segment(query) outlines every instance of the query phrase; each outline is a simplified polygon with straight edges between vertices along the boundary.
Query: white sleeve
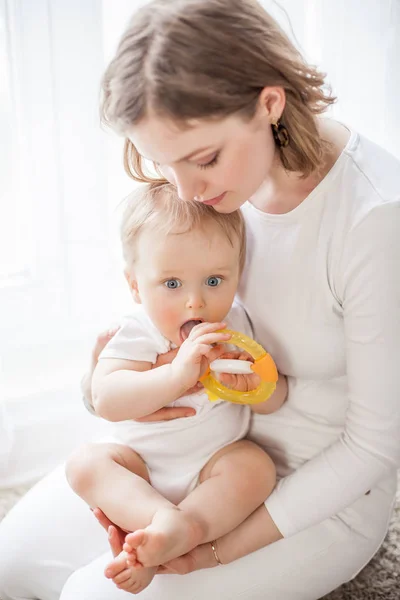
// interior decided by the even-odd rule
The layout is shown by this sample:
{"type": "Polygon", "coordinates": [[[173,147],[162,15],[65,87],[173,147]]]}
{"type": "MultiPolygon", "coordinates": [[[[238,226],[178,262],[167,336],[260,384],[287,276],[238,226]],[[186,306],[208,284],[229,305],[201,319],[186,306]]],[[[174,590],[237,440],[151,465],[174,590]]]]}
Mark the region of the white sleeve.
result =
{"type": "Polygon", "coordinates": [[[334,515],[352,503],[400,465],[400,202],[379,206],[368,214],[348,235],[342,257],[340,289],[343,312],[349,402],[344,430],[339,440],[302,466],[294,473],[281,480],[265,504],[272,518],[285,538],[334,515]]]}
{"type": "Polygon", "coordinates": [[[101,353],[100,359],[107,358],[112,358],[155,363],[159,354],[163,354],[170,349],[168,341],[159,333],[149,319],[140,311],[138,311],[131,316],[125,319],[120,328],[101,353]]]}

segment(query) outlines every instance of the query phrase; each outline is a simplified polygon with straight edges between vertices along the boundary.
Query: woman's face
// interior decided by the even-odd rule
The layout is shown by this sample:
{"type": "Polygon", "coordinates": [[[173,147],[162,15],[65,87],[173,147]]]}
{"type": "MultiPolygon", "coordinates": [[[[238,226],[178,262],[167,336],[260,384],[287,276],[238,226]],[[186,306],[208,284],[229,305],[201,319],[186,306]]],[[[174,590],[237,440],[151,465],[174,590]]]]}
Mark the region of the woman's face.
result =
{"type": "Polygon", "coordinates": [[[153,115],[147,117],[129,131],[129,138],[143,157],[157,164],[160,171],[169,182],[176,186],[179,196],[184,200],[197,200],[213,205],[218,212],[229,213],[237,209],[255,193],[268,175],[275,156],[275,145],[267,111],[258,108],[252,121],[246,121],[236,114],[219,120],[194,120],[189,123],[190,127],[183,129],[171,121],[153,115]]]}

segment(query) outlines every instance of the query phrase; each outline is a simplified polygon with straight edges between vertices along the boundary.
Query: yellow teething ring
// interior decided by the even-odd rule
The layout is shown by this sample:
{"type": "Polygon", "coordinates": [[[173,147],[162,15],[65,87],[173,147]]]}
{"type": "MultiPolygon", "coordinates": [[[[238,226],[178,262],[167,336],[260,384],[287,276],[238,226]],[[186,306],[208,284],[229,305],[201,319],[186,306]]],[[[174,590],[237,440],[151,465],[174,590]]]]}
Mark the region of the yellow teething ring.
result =
{"type": "Polygon", "coordinates": [[[268,399],[275,390],[278,377],[276,366],[271,356],[266,352],[262,346],[247,336],[239,332],[234,331],[225,329],[220,332],[232,334],[229,342],[241,348],[249,353],[255,361],[251,367],[254,372],[258,374],[261,379],[261,383],[256,389],[246,392],[242,392],[230,389],[225,386],[213,376],[210,368],[200,379],[204,386],[209,397],[209,401],[224,400],[239,404],[253,404],[260,403],[268,399]]]}

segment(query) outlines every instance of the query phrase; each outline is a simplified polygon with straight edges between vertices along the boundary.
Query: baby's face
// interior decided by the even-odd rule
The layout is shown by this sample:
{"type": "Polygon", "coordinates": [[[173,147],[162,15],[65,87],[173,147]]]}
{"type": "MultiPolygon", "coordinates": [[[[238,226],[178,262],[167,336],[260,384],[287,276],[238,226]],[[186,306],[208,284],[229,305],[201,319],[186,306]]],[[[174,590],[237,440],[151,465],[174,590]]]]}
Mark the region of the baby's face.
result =
{"type": "Polygon", "coordinates": [[[240,241],[232,236],[233,247],[218,225],[211,221],[205,228],[199,228],[183,234],[175,233],[165,234],[149,229],[143,231],[136,243],[137,258],[130,281],[136,301],[142,303],[153,323],[166,338],[178,346],[186,339],[193,324],[189,321],[214,322],[223,321],[231,307],[239,280],[239,265],[240,241]]]}

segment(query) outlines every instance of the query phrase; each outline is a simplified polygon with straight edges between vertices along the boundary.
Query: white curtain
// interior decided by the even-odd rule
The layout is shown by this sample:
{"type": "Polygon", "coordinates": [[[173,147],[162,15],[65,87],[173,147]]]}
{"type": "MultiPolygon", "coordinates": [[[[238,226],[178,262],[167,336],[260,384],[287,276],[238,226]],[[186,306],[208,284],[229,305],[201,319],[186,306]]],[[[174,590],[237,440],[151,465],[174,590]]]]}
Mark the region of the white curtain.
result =
{"type": "MultiPolygon", "coordinates": [[[[147,0],[0,0],[0,245],[0,462],[0,486],[39,476],[63,458],[74,445],[100,428],[99,421],[85,415],[80,403],[79,380],[86,363],[95,331],[109,325],[129,308],[129,298],[120,271],[119,246],[116,231],[116,207],[133,185],[122,171],[122,141],[99,128],[98,95],[100,76],[132,11],[147,0]]],[[[321,67],[339,100],[331,115],[355,128],[400,157],[400,116],[397,103],[400,96],[400,0],[265,0],[261,3],[275,16],[309,61],[321,67]]]]}
{"type": "Polygon", "coordinates": [[[1,149],[0,258],[0,366],[3,419],[0,423],[0,440],[6,437],[5,420],[11,433],[11,444],[1,448],[0,462],[8,466],[0,481],[7,484],[21,477],[30,479],[60,460],[71,447],[99,423],[86,415],[80,401],[79,380],[87,364],[93,337],[97,330],[108,325],[119,302],[113,302],[114,291],[119,285],[113,255],[109,247],[113,191],[108,195],[107,156],[107,137],[100,129],[98,111],[99,81],[104,68],[102,4],[97,0],[0,0],[0,145],[1,149]]]}
{"type": "Polygon", "coordinates": [[[400,112],[398,108],[400,93],[400,0],[267,0],[262,3],[278,20],[310,62],[321,67],[338,100],[332,111],[334,117],[350,125],[400,158],[400,112]]]}

